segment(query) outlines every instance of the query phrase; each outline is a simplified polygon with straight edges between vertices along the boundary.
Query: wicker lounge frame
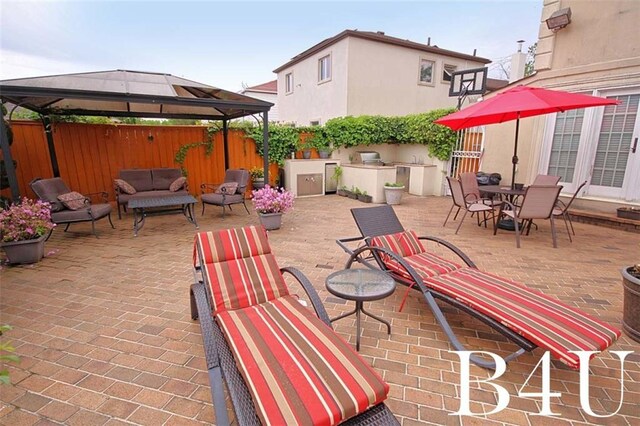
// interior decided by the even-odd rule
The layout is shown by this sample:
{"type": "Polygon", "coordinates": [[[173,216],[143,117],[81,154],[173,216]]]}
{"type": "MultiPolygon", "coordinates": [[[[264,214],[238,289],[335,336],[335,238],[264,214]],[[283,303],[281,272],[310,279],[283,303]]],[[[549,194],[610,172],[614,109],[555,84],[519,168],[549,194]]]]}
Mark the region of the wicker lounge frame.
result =
{"type": "MultiPolygon", "coordinates": [[[[248,387],[237,366],[233,355],[220,327],[213,318],[209,286],[205,282],[206,276],[201,270],[203,263],[202,253],[198,250],[198,265],[194,269],[195,282],[190,289],[191,316],[193,320],[199,320],[202,333],[207,368],[213,404],[215,412],[217,425],[228,425],[232,422],[241,425],[261,425],[248,387]],[[226,403],[224,390],[225,385],[231,405],[226,403]],[[230,405],[236,417],[230,418],[228,411],[230,405]]],[[[396,425],[400,424],[389,409],[384,403],[381,403],[341,424],[348,425],[396,425]]],[[[329,317],[318,294],[311,283],[301,271],[291,267],[283,267],[280,271],[293,277],[301,286],[311,303],[316,314],[321,321],[331,327],[329,317]]]]}

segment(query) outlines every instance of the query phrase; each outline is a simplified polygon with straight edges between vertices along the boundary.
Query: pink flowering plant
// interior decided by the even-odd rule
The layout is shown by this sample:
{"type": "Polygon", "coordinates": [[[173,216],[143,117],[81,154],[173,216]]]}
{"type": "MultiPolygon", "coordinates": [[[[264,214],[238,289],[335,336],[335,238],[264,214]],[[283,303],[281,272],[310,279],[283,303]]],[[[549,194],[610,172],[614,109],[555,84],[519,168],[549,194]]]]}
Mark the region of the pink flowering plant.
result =
{"type": "Polygon", "coordinates": [[[294,198],[292,193],[281,188],[277,189],[265,184],[265,187],[252,192],[253,196],[252,201],[255,209],[260,213],[284,213],[292,209],[293,207],[294,198]]]}
{"type": "Polygon", "coordinates": [[[36,239],[46,234],[56,226],[51,219],[50,204],[45,202],[32,200],[25,197],[20,203],[13,204],[4,210],[0,211],[0,242],[12,242],[26,240],[36,239]]]}

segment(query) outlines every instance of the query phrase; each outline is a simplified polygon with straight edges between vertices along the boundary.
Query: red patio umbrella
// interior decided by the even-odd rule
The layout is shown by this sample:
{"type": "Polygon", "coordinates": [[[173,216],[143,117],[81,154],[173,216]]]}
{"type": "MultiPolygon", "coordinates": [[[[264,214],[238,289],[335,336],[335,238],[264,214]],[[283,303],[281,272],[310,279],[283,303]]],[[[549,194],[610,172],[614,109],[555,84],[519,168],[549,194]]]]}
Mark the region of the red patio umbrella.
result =
{"type": "Polygon", "coordinates": [[[434,122],[444,125],[456,131],[462,129],[482,125],[500,123],[517,119],[516,126],[514,153],[512,160],[513,167],[511,184],[513,189],[515,182],[515,171],[518,160],[517,154],[518,146],[519,119],[544,114],[588,107],[619,104],[617,100],[567,92],[534,87],[516,86],[493,97],[441,118],[434,122]]]}

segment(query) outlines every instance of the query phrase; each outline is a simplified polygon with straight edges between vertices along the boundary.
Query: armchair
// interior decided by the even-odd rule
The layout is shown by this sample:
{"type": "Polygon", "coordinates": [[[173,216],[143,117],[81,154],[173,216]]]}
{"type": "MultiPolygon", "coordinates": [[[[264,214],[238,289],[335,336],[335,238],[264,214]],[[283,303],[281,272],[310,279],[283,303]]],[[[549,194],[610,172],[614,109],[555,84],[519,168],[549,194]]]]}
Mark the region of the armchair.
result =
{"type": "Polygon", "coordinates": [[[218,184],[204,183],[200,185],[201,190],[202,212],[204,216],[205,205],[209,204],[223,207],[223,218],[226,212],[225,206],[231,210],[231,204],[242,204],[249,215],[250,213],[245,203],[245,198],[244,194],[249,180],[249,172],[244,169],[228,169],[225,174],[224,182],[218,184]]]}

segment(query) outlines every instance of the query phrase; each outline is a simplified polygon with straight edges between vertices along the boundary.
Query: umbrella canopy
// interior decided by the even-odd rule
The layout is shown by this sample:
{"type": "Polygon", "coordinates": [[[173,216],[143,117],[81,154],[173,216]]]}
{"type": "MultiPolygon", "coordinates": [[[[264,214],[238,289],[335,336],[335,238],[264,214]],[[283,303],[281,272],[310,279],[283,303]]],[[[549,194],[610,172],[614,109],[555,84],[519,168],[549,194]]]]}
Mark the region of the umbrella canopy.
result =
{"type": "Polygon", "coordinates": [[[617,100],[534,87],[516,86],[493,97],[441,118],[434,122],[444,125],[456,131],[465,128],[489,124],[500,123],[517,119],[516,128],[514,154],[512,159],[513,167],[511,184],[513,188],[515,181],[515,170],[518,162],[517,151],[519,123],[519,119],[522,118],[588,107],[619,104],[617,100]]]}

